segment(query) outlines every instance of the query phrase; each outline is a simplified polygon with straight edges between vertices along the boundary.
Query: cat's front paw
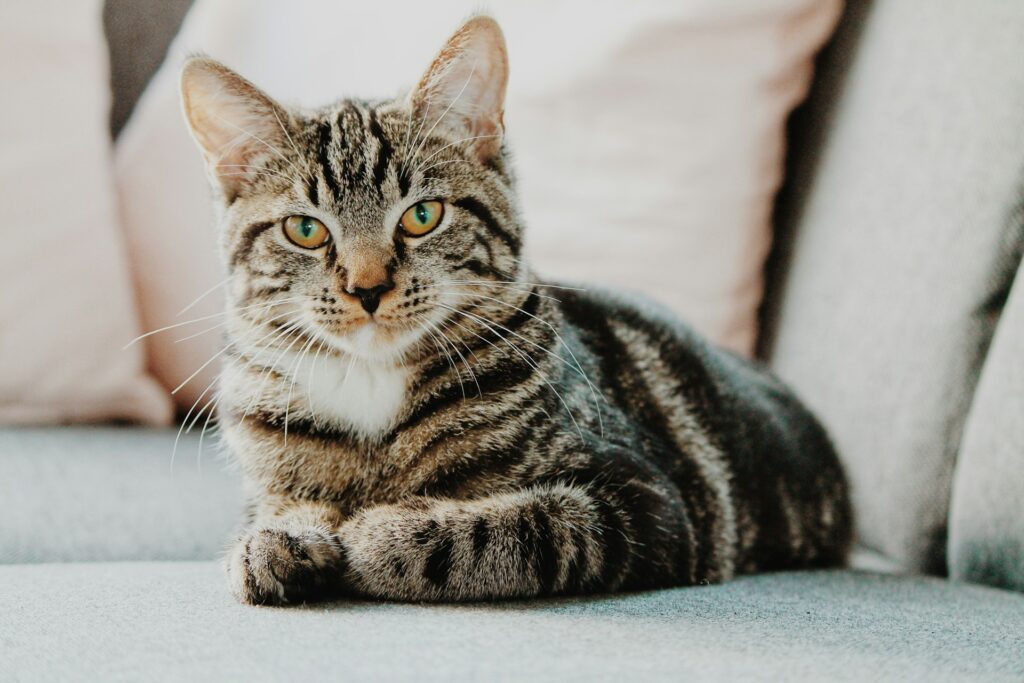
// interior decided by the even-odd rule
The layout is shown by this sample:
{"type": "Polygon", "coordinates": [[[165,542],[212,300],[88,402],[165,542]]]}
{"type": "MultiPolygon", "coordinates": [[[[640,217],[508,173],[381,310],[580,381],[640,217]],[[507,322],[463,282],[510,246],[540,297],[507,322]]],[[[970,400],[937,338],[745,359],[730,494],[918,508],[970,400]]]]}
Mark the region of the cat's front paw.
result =
{"type": "Polygon", "coordinates": [[[242,603],[260,605],[275,605],[327,598],[339,592],[344,563],[342,548],[332,534],[316,528],[297,532],[265,528],[246,532],[230,550],[226,563],[229,585],[233,594],[242,603]]]}

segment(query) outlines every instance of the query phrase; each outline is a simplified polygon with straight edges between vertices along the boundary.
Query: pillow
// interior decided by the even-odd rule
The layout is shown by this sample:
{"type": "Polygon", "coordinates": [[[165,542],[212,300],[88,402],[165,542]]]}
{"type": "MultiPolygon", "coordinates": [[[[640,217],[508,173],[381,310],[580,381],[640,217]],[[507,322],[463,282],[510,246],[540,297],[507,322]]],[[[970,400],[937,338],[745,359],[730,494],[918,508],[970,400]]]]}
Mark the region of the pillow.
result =
{"type": "MultiPolygon", "coordinates": [[[[494,14],[507,33],[512,73],[505,122],[518,173],[527,231],[527,252],[542,277],[590,282],[641,291],[665,303],[713,339],[744,354],[752,351],[762,287],[762,265],[770,243],[771,203],[782,174],[785,119],[808,88],[814,53],[827,37],[839,13],[840,0],[740,0],[729,3],[640,1],[625,9],[609,3],[563,0],[502,4],[494,14]]],[[[255,2],[239,5],[200,0],[193,8],[165,64],[142,99],[117,145],[117,172],[126,230],[137,270],[146,327],[155,328],[181,320],[175,314],[194,297],[223,280],[214,262],[215,235],[201,161],[184,128],[177,99],[177,71],[186,52],[203,51],[236,69],[281,101],[315,106],[345,96],[388,96],[413,83],[450,31],[476,6],[468,0],[410,3],[387,0],[371,3],[255,2]]],[[[150,340],[154,369],[168,386],[176,386],[219,350],[216,330],[179,344],[169,335],[150,340]]],[[[189,406],[210,382],[213,363],[180,393],[189,406]]],[[[216,312],[221,299],[214,293],[189,312],[201,317],[216,312]]]]}
{"type": "Polygon", "coordinates": [[[0,90],[5,94],[0,113],[0,193],[6,210],[0,264],[4,287],[0,287],[0,424],[52,423],[76,420],[128,419],[155,424],[170,422],[171,405],[164,391],[144,373],[142,347],[121,348],[139,333],[125,248],[117,221],[109,147],[106,54],[99,1],[67,3],[56,0],[0,4],[0,90]]]}
{"type": "MultiPolygon", "coordinates": [[[[1021,161],[1024,157],[1024,70],[1006,67],[1019,62],[1024,22],[1024,6],[1019,3],[932,3],[925,19],[917,0],[859,3],[856,21],[845,25],[827,59],[849,60],[845,70],[823,62],[830,78],[821,78],[806,113],[817,133],[795,157],[778,216],[794,235],[778,297],[777,333],[771,355],[772,367],[800,393],[830,431],[849,475],[859,540],[909,571],[946,574],[950,494],[966,417],[976,425],[959,453],[968,459],[961,491],[995,492],[984,479],[987,462],[1006,475],[1012,440],[996,451],[985,452],[996,441],[1013,438],[1010,430],[985,432],[1020,416],[1011,403],[999,404],[1015,385],[1008,373],[1021,354],[1009,329],[1001,342],[992,340],[1000,310],[1021,258],[1021,161]],[[1004,360],[985,359],[991,341],[1004,360]],[[990,376],[975,395],[982,364],[990,376]]],[[[966,530],[986,519],[986,503],[962,501],[955,524],[966,530]]],[[[1012,481],[997,489],[1011,495],[1012,481]]]]}

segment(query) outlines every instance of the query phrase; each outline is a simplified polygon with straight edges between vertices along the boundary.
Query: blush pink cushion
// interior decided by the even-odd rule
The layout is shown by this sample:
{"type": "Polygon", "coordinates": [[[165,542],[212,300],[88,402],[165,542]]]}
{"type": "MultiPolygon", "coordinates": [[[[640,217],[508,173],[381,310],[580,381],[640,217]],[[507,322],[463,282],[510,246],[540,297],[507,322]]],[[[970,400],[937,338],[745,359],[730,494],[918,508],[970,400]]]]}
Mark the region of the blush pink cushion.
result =
{"type": "MultiPolygon", "coordinates": [[[[757,335],[756,314],[762,293],[762,267],[771,240],[770,209],[783,172],[784,120],[808,89],[814,54],[830,34],[840,11],[840,0],[758,0],[667,2],[637,1],[625,8],[609,3],[568,0],[543,3],[504,3],[494,13],[508,35],[511,75],[505,120],[520,182],[530,258],[543,276],[638,290],[664,302],[716,342],[750,354],[757,335]]],[[[344,96],[390,96],[414,82],[450,32],[476,5],[468,1],[336,3],[254,1],[241,5],[198,0],[166,62],[139,105],[116,150],[119,190],[148,328],[171,324],[188,301],[223,279],[214,261],[216,239],[200,158],[184,128],[177,99],[177,71],[186,52],[203,51],[233,67],[283,102],[314,106],[344,96]]],[[[170,336],[153,338],[150,348],[156,370],[168,386],[175,386],[220,349],[220,338],[211,332],[178,344],[170,336]]],[[[213,365],[180,393],[186,406],[209,384],[213,365]]],[[[189,313],[212,314],[220,307],[219,296],[210,296],[189,313]]]]}
{"type": "Polygon", "coordinates": [[[4,224],[0,266],[0,424],[27,424],[124,419],[157,424],[170,422],[172,408],[165,391],[145,373],[142,346],[121,350],[139,331],[122,234],[117,221],[107,122],[109,90],[100,1],[38,1],[0,3],[0,91],[5,99],[0,111],[0,188],[4,224]]]}

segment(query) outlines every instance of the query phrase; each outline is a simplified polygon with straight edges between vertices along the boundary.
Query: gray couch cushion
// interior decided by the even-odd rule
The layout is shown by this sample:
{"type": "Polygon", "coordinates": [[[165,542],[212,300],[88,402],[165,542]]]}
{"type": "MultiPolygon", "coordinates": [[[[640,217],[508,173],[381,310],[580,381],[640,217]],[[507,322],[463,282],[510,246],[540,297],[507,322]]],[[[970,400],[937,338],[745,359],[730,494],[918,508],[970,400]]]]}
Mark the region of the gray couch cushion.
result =
{"type": "Polygon", "coordinates": [[[1022,266],[1000,321],[987,358],[971,410],[956,467],[950,513],[949,563],[951,575],[962,579],[983,582],[1024,591],[1024,357],[1024,266],[1022,266]]]}
{"type": "Polygon", "coordinates": [[[591,598],[488,605],[439,606],[358,602],[300,608],[252,608],[233,603],[217,566],[200,562],[0,566],[0,641],[3,651],[3,674],[18,680],[234,680],[603,681],[640,680],[691,681],[712,680],[797,681],[849,680],[1008,681],[1024,677],[1024,596],[930,579],[897,578],[847,572],[764,575],[723,585],[591,598]]]}
{"type": "Polygon", "coordinates": [[[194,434],[182,438],[172,470],[171,458],[176,431],[106,427],[70,427],[41,429],[0,429],[0,501],[4,502],[0,520],[0,563],[84,560],[181,559],[212,559],[223,549],[240,517],[241,491],[238,476],[225,470],[207,438],[201,464],[198,459],[198,442],[194,434]]]}
{"type": "Polygon", "coordinates": [[[850,472],[861,539],[913,569],[943,571],[950,484],[963,423],[1005,289],[1016,267],[1020,244],[1021,161],[1024,157],[1024,69],[1019,68],[1024,21],[1024,3],[962,0],[887,0],[850,5],[864,24],[847,27],[839,39],[856,38],[831,57],[849,57],[849,67],[841,79],[827,81],[835,63],[825,62],[812,107],[826,127],[820,152],[797,158],[780,215],[781,223],[795,228],[784,285],[775,293],[778,306],[775,340],[768,356],[776,370],[797,388],[828,425],[850,472]]]}

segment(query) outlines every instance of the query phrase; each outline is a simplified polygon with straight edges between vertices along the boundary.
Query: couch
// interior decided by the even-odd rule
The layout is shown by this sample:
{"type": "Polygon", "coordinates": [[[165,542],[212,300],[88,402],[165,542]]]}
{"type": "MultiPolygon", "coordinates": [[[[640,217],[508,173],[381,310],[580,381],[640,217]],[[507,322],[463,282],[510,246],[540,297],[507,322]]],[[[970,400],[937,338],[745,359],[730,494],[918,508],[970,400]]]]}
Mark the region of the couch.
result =
{"type": "MultiPolygon", "coordinates": [[[[241,483],[212,440],[185,434],[174,450],[176,431],[114,426],[1,429],[0,440],[0,680],[782,680],[1024,680],[1024,311],[1024,275],[1019,275],[1024,244],[1024,125],[1024,72],[1020,69],[1024,8],[1008,3],[881,1],[850,3],[833,41],[819,59],[818,76],[808,101],[791,119],[787,177],[776,210],[777,232],[762,315],[761,356],[820,412],[852,474],[861,546],[852,568],[743,577],[727,584],[617,595],[473,605],[422,605],[351,601],[284,608],[244,607],[230,598],[217,559],[241,514],[241,483]]],[[[189,2],[162,3],[158,21],[110,23],[116,131],[161,55],[189,2]]],[[[107,13],[140,17],[146,4],[109,1],[107,13]]]]}

